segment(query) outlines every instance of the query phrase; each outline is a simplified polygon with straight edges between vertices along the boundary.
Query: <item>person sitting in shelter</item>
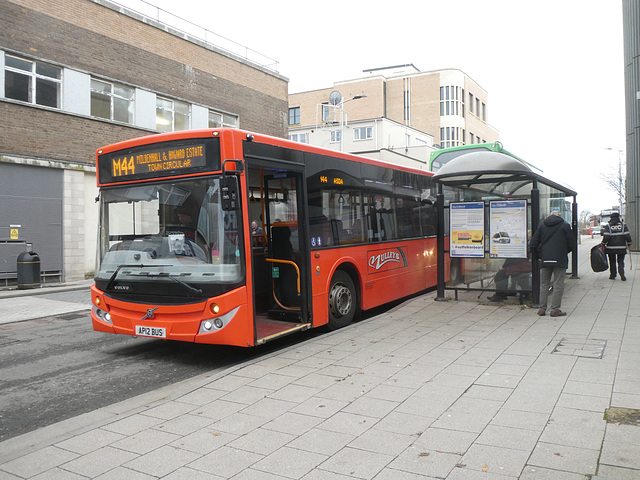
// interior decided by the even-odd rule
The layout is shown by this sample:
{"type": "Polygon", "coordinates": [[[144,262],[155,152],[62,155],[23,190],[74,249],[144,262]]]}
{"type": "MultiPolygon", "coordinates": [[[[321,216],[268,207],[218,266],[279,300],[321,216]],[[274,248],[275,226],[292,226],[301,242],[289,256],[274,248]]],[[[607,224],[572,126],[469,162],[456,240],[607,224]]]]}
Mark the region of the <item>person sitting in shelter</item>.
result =
{"type": "Polygon", "coordinates": [[[527,279],[527,285],[528,283],[528,275],[523,275],[531,273],[531,267],[527,258],[507,258],[496,274],[494,278],[496,286],[496,293],[487,299],[493,302],[500,302],[506,300],[508,295],[508,290],[509,278],[512,278],[512,285],[519,281],[519,277],[527,279]]]}

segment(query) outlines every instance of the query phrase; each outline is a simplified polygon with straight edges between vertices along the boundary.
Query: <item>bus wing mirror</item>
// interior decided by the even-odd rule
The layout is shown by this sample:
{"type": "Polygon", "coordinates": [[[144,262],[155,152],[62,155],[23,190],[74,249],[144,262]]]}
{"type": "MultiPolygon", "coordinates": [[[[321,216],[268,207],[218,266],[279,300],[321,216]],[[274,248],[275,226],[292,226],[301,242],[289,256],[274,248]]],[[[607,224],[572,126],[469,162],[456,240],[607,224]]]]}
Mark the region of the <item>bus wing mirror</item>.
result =
{"type": "Polygon", "coordinates": [[[237,209],[238,193],[238,186],[237,177],[233,176],[223,176],[221,179],[221,203],[223,211],[231,211],[237,209]]]}

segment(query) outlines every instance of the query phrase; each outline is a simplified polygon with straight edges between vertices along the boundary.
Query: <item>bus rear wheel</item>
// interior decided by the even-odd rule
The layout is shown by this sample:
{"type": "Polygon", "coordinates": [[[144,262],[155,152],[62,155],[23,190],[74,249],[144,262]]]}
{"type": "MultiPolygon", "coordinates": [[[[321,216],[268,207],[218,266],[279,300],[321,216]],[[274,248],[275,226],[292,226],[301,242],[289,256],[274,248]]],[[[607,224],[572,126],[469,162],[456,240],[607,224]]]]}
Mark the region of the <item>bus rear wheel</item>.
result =
{"type": "Polygon", "coordinates": [[[349,325],[353,320],[356,312],[357,304],[357,298],[354,284],[350,276],[343,271],[339,270],[335,272],[331,281],[329,293],[329,319],[328,326],[332,331],[349,325]]]}

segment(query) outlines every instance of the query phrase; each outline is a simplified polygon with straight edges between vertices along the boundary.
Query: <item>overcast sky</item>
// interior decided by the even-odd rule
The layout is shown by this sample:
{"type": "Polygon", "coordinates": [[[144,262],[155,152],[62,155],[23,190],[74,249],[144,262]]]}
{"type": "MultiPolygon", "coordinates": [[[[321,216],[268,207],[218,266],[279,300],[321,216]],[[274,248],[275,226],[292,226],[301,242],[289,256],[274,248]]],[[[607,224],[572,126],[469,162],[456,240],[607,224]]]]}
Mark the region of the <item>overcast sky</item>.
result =
{"type": "MultiPolygon", "coordinates": [[[[500,140],[506,149],[542,169],[550,179],[570,186],[578,192],[579,211],[588,210],[594,213],[618,203],[617,195],[600,178],[601,174],[617,175],[619,151],[625,149],[624,71],[622,29],[622,5],[620,0],[544,0],[525,2],[510,0],[397,0],[385,2],[344,1],[340,2],[302,2],[298,0],[249,0],[230,2],[203,0],[148,0],[154,5],[278,61],[278,72],[289,78],[289,93],[332,87],[334,82],[362,77],[362,70],[401,64],[413,64],[422,71],[454,68],[462,70],[488,92],[488,121],[500,134],[500,140]]],[[[138,0],[115,0],[124,5],[148,9],[138,0]]]]}

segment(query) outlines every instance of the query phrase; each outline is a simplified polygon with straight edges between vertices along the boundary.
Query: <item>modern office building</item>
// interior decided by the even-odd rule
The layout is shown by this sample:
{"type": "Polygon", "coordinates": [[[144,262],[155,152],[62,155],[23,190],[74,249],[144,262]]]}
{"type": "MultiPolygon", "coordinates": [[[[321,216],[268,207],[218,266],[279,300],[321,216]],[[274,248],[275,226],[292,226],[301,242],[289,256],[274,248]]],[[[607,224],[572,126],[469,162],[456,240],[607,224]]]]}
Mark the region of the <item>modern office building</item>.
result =
{"type": "Polygon", "coordinates": [[[82,279],[93,271],[96,231],[96,208],[95,150],[101,146],[139,136],[176,130],[231,126],[282,137],[287,135],[288,80],[273,68],[274,61],[243,57],[213,45],[189,33],[106,0],[0,0],[0,116],[2,123],[0,130],[0,285],[15,283],[17,256],[27,248],[38,253],[43,282],[82,279]]]}
{"type": "Polygon", "coordinates": [[[640,250],[640,0],[622,0],[623,23],[625,88],[626,129],[626,209],[625,218],[630,230],[633,240],[631,249],[635,251],[640,250]]]}
{"type": "Polygon", "coordinates": [[[418,165],[433,147],[445,148],[459,145],[499,141],[499,133],[488,123],[488,107],[487,92],[478,84],[461,70],[453,69],[423,72],[410,64],[365,70],[362,78],[335,82],[333,86],[324,89],[289,94],[289,137],[296,140],[351,152],[371,155],[371,144],[378,150],[388,149],[398,154],[403,152],[411,155],[418,165]],[[368,123],[365,131],[362,122],[368,123]]]}

